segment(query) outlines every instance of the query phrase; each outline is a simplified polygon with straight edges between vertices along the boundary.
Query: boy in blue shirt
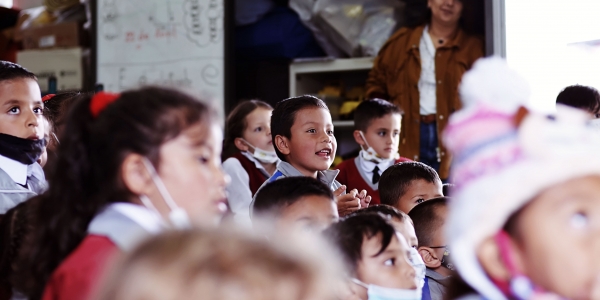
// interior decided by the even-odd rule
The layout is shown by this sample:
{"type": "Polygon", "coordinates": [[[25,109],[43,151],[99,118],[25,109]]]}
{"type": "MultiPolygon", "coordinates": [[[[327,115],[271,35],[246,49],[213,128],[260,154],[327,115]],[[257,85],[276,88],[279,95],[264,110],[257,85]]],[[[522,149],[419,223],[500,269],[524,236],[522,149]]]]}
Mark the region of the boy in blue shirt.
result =
{"type": "Polygon", "coordinates": [[[281,177],[308,176],[319,180],[328,186],[336,195],[339,215],[344,216],[363,207],[367,207],[371,199],[364,190],[359,194],[356,189],[346,193],[346,186],[342,185],[335,179],[339,171],[329,169],[334,159],[337,147],[333,124],[329,110],[322,100],[313,96],[306,95],[283,100],[278,103],[273,111],[271,119],[271,130],[274,148],[281,161],[272,177],[266,181],[264,185],[281,177]]]}

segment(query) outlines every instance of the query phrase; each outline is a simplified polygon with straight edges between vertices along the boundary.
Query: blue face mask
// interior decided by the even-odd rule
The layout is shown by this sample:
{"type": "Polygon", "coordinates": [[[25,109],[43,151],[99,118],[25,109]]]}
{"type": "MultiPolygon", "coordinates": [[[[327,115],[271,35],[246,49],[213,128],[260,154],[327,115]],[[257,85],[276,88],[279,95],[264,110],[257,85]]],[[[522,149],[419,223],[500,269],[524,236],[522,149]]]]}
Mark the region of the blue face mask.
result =
{"type": "Polygon", "coordinates": [[[371,284],[367,284],[357,279],[351,279],[354,283],[363,287],[367,289],[368,300],[421,300],[421,289],[408,290],[408,289],[387,288],[371,284]]]}

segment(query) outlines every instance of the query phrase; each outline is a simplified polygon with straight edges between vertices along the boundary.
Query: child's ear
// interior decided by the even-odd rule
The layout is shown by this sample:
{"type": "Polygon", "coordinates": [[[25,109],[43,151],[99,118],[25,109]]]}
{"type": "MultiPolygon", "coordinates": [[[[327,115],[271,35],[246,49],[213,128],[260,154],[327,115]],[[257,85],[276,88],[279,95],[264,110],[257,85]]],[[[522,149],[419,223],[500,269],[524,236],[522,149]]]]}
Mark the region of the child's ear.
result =
{"type": "Polygon", "coordinates": [[[362,146],[365,146],[365,143],[360,134],[360,132],[359,130],[355,130],[353,133],[353,136],[356,142],[357,143],[362,146]]]}
{"type": "Polygon", "coordinates": [[[479,261],[481,265],[485,271],[491,278],[502,281],[506,281],[510,280],[510,273],[504,264],[502,260],[500,250],[494,238],[490,237],[483,241],[477,250],[477,256],[479,261]]]}
{"type": "Polygon", "coordinates": [[[436,252],[432,248],[421,246],[423,247],[418,247],[418,251],[422,258],[427,268],[434,269],[439,268],[441,265],[441,258],[437,256],[436,252]]]}
{"type": "Polygon", "coordinates": [[[280,152],[284,155],[288,155],[290,154],[290,150],[289,139],[285,137],[280,135],[276,135],[274,141],[275,139],[275,145],[279,151],[280,152]]]}
{"type": "Polygon", "coordinates": [[[249,151],[249,148],[247,144],[240,138],[235,138],[234,140],[234,144],[238,150],[239,149],[241,151],[249,151]]]}
{"type": "Polygon", "coordinates": [[[121,177],[126,187],[133,193],[139,195],[146,195],[150,193],[153,189],[153,185],[150,173],[148,171],[145,167],[143,161],[144,157],[138,154],[133,154],[133,153],[126,156],[121,166],[121,177]]]}

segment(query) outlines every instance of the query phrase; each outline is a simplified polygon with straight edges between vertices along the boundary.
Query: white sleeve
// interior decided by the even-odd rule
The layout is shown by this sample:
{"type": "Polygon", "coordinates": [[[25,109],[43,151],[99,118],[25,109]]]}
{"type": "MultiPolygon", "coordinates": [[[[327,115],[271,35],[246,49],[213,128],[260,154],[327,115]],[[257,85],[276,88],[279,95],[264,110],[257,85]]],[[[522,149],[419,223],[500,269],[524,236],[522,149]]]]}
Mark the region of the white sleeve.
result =
{"type": "Polygon", "coordinates": [[[228,200],[229,206],[234,215],[234,219],[241,224],[246,225],[251,225],[249,207],[252,201],[252,193],[249,186],[249,176],[248,174],[241,164],[238,159],[232,157],[226,160],[222,165],[223,171],[230,176],[231,181],[226,189],[228,194],[228,200]]]}

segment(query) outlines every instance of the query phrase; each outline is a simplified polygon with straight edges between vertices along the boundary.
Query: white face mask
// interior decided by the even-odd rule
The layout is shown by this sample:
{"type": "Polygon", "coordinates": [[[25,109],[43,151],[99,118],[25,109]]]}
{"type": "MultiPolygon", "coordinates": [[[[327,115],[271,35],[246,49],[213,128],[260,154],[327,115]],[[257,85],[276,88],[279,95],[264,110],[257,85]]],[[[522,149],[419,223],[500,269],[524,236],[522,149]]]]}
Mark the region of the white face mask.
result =
{"type": "Polygon", "coordinates": [[[367,148],[366,150],[363,145],[362,147],[361,145],[361,149],[360,153],[363,158],[364,159],[379,164],[383,162],[387,162],[395,160],[399,158],[399,153],[396,152],[392,158],[384,159],[386,158],[381,158],[374,149],[370,146],[369,146],[367,141],[362,131],[358,131],[365,144],[367,148]]]}
{"type": "MultiPolygon", "coordinates": [[[[145,167],[150,174],[153,182],[170,210],[168,217],[170,223],[174,228],[179,229],[188,229],[192,227],[190,219],[186,211],[175,203],[163,182],[153,166],[148,159],[144,157],[143,159],[143,163],[145,167]]],[[[140,199],[144,205],[148,208],[158,212],[158,211],[146,195],[140,195],[140,199]]]]}
{"type": "Polygon", "coordinates": [[[588,121],[588,126],[594,129],[595,130],[600,131],[600,118],[596,118],[588,121]]]}
{"type": "Polygon", "coordinates": [[[279,159],[275,151],[269,151],[258,148],[254,146],[248,142],[244,139],[241,140],[248,145],[248,146],[254,149],[254,153],[252,153],[253,157],[263,163],[267,163],[270,164],[275,163],[279,161],[279,159]]]}
{"type": "Polygon", "coordinates": [[[416,272],[416,276],[418,280],[418,288],[420,289],[424,286],[425,280],[426,270],[426,266],[420,255],[417,250],[417,249],[411,247],[409,250],[410,254],[410,263],[414,268],[416,272]]]}
{"type": "Polygon", "coordinates": [[[379,286],[371,284],[366,284],[357,279],[352,279],[353,282],[367,289],[368,300],[421,300],[421,289],[419,288],[412,290],[403,289],[389,288],[379,286]]]}

